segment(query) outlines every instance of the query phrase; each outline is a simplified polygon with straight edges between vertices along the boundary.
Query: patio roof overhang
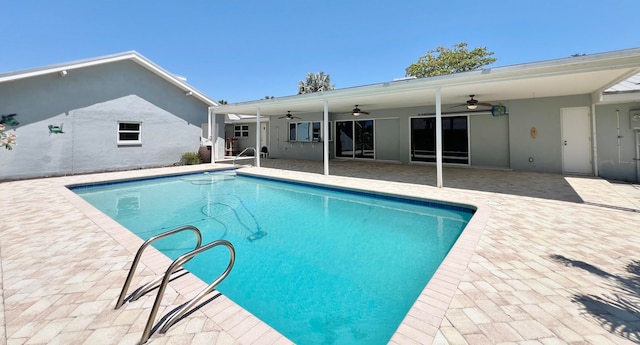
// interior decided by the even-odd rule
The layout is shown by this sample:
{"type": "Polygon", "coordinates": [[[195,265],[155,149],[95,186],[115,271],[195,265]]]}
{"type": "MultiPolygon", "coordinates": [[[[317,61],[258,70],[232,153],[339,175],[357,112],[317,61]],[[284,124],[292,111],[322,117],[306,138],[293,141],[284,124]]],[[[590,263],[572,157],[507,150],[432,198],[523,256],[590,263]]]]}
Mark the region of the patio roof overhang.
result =
{"type": "Polygon", "coordinates": [[[211,106],[211,112],[218,114],[256,114],[259,107],[261,116],[280,116],[288,111],[307,112],[323,112],[325,100],[331,112],[348,112],[357,104],[365,110],[396,108],[434,105],[436,101],[436,90],[441,89],[441,104],[463,103],[472,94],[486,102],[497,102],[510,100],[585,94],[591,94],[594,105],[604,100],[603,91],[629,77],[640,72],[640,48],[632,49],[509,66],[483,69],[469,72],[426,78],[393,81],[321,92],[215,106],[211,106]]]}
{"type": "MultiPolygon", "coordinates": [[[[592,105],[611,102],[610,94],[605,97],[604,91],[616,84],[640,72],[640,48],[624,50],[495,68],[490,68],[449,75],[417,79],[407,79],[322,92],[216,106],[210,107],[210,114],[256,114],[256,121],[260,121],[260,116],[281,116],[288,111],[312,113],[317,112],[323,114],[323,128],[328,127],[328,112],[349,112],[356,104],[367,111],[382,109],[427,106],[435,106],[436,119],[442,118],[442,104],[463,103],[471,94],[485,102],[501,102],[509,100],[591,94],[592,105]]],[[[442,138],[441,121],[436,120],[436,187],[443,187],[442,164],[442,138]]],[[[323,141],[324,174],[329,176],[329,141],[323,141]]],[[[256,143],[260,143],[260,131],[256,131],[256,143]]],[[[256,157],[256,164],[260,167],[260,158],[256,157]]]]}

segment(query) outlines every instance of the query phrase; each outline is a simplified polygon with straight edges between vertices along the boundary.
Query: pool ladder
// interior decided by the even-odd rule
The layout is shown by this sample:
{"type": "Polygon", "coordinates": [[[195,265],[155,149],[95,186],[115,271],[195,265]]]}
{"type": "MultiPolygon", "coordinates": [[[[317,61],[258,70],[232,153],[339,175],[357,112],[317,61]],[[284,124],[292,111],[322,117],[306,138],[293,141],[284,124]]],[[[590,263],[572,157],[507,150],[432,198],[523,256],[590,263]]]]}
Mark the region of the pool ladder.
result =
{"type": "Polygon", "coordinates": [[[235,167],[236,161],[239,158],[248,151],[251,150],[253,150],[254,154],[254,160],[258,159],[257,158],[258,152],[256,148],[252,147],[247,147],[237,155],[235,157],[234,155],[233,164],[235,167]]]}
{"type": "Polygon", "coordinates": [[[115,309],[119,309],[126,301],[131,302],[136,300],[150,291],[159,287],[157,295],[153,306],[141,338],[139,344],[143,344],[147,342],[149,338],[167,285],[169,281],[181,277],[187,273],[182,266],[199,254],[220,245],[227,247],[230,253],[230,258],[228,266],[224,272],[204,289],[189,301],[170,312],[166,314],[156,327],[160,327],[159,333],[164,334],[174,324],[195,307],[199,301],[214,290],[216,286],[226,278],[230,272],[235,262],[235,250],[232,244],[225,240],[217,240],[201,247],[202,237],[200,230],[194,226],[186,225],[152,237],[145,241],[138,250],[133,261],[130,269],[115,307],[115,309]],[[177,258],[168,268],[163,275],[157,277],[149,283],[143,285],[136,290],[127,298],[126,297],[130,284],[143,252],[147,247],[157,240],[179,233],[185,231],[192,231],[196,236],[196,245],[194,249],[177,258]],[[172,278],[176,272],[180,274],[172,278]]]}

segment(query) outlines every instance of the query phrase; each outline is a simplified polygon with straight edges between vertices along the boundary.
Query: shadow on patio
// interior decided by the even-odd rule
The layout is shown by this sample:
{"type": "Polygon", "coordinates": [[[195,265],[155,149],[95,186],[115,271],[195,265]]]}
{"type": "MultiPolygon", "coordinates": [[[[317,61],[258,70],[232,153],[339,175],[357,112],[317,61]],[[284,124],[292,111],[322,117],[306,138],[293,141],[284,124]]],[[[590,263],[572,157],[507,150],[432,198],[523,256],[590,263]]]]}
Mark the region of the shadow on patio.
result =
{"type": "Polygon", "coordinates": [[[551,255],[553,260],[570,267],[577,267],[605,280],[611,294],[578,294],[573,296],[572,301],[580,305],[583,311],[591,317],[610,333],[620,336],[640,344],[640,261],[634,260],[626,265],[625,270],[628,274],[624,275],[611,274],[583,261],[570,259],[560,255],[551,255]]]}
{"type": "MultiPolygon", "coordinates": [[[[445,167],[443,171],[443,183],[446,188],[462,189],[555,200],[579,203],[584,202],[579,195],[561,174],[517,172],[504,170],[497,170],[455,167],[445,167]]],[[[332,160],[329,164],[329,175],[381,180],[435,186],[436,182],[436,170],[434,166],[355,161],[348,161],[332,160]]],[[[261,167],[323,174],[323,163],[319,161],[279,159],[261,159],[261,167]]]]}

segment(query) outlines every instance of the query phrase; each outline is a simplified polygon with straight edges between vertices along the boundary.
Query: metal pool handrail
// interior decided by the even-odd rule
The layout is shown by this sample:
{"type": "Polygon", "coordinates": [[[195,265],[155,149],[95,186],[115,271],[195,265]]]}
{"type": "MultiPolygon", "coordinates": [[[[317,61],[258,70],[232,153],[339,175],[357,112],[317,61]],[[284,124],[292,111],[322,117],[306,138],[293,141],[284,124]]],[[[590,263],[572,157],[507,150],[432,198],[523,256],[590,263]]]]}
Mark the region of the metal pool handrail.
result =
{"type": "Polygon", "coordinates": [[[219,245],[224,245],[230,251],[230,258],[228,266],[221,275],[198,294],[188,302],[179,307],[175,312],[165,320],[159,332],[164,333],[176,322],[188,312],[205,296],[213,291],[218,284],[228,276],[235,262],[235,250],[232,244],[225,240],[217,240],[183,255],[176,259],[168,268],[161,283],[151,312],[139,344],[143,344],[149,339],[152,327],[156,317],[164,293],[167,285],[173,272],[197,255],[219,245]]]}
{"type": "Polygon", "coordinates": [[[254,154],[254,160],[257,159],[257,155],[258,153],[256,148],[252,147],[247,147],[237,155],[234,157],[233,161],[233,165],[235,165],[236,159],[240,158],[245,152],[249,150],[253,150],[254,154]]]}
{"type": "MultiPolygon", "coordinates": [[[[200,230],[194,226],[188,225],[173,229],[161,234],[152,237],[145,241],[138,250],[133,261],[130,269],[115,307],[115,309],[119,309],[123,305],[126,294],[130,286],[131,281],[141,258],[143,252],[149,245],[157,240],[170,236],[183,231],[190,230],[196,234],[197,240],[195,249],[201,248],[202,238],[200,230]]],[[[158,280],[155,280],[142,287],[138,294],[134,294],[135,299],[134,300],[140,297],[142,291],[148,292],[150,288],[158,280]]]]}

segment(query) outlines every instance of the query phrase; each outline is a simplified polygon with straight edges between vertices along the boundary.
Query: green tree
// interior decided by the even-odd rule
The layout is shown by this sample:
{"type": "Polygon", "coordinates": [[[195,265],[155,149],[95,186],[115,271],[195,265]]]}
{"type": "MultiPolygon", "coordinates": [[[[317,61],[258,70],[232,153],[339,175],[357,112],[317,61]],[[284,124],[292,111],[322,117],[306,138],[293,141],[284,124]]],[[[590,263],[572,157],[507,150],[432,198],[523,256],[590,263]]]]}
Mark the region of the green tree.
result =
{"type": "Polygon", "coordinates": [[[302,94],[332,90],[336,87],[330,83],[330,76],[322,72],[317,73],[307,73],[305,80],[299,82],[298,87],[298,94],[302,94]]]}
{"type": "Polygon", "coordinates": [[[462,42],[455,45],[451,49],[440,46],[433,50],[428,51],[425,55],[421,56],[417,61],[406,68],[406,76],[414,76],[418,78],[429,77],[454,73],[474,70],[493,63],[498,59],[491,57],[494,53],[487,51],[486,47],[482,47],[476,48],[470,51],[467,49],[468,43],[462,42]]]}
{"type": "Polygon", "coordinates": [[[219,106],[220,105],[224,105],[229,103],[225,100],[223,99],[222,99],[218,101],[219,106]]]}

